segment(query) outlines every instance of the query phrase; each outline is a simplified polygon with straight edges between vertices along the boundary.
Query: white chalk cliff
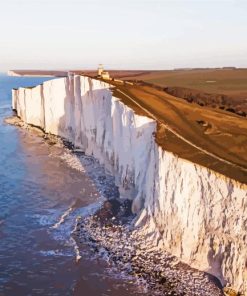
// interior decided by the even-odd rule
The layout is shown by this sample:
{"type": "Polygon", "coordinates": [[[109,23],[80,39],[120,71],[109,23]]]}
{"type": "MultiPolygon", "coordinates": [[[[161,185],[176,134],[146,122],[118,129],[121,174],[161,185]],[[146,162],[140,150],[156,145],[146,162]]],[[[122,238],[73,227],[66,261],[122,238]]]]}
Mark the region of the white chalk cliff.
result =
{"type": "Polygon", "coordinates": [[[47,133],[51,133],[66,138],[89,155],[93,155],[113,173],[122,197],[133,199],[133,211],[139,214],[136,224],[137,229],[147,233],[147,239],[146,244],[154,245],[170,252],[192,266],[208,272],[218,277],[224,285],[228,283],[237,290],[247,294],[247,193],[246,186],[211,170],[178,157],[172,153],[165,151],[157,145],[153,134],[156,130],[156,122],[150,118],[138,115],[118,98],[113,96],[109,84],[83,76],[71,76],[67,78],[53,79],[33,88],[21,88],[12,92],[12,106],[26,123],[41,127],[47,133]]]}

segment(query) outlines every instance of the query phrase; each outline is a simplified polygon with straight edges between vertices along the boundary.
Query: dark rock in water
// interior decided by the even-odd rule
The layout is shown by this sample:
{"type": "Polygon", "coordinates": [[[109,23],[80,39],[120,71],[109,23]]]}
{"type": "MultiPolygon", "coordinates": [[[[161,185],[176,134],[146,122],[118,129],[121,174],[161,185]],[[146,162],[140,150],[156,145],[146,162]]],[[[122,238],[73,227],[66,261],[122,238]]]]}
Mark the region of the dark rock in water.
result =
{"type": "Polygon", "coordinates": [[[69,141],[65,139],[62,139],[63,145],[70,150],[73,150],[74,149],[74,145],[69,141]]]}
{"type": "Polygon", "coordinates": [[[106,205],[109,210],[110,208],[113,214],[113,216],[115,216],[119,213],[121,204],[120,201],[119,201],[116,199],[112,199],[108,201],[107,200],[106,205]]]}
{"type": "Polygon", "coordinates": [[[101,208],[96,212],[95,216],[96,220],[98,220],[102,223],[106,223],[113,219],[118,213],[120,209],[120,205],[121,205],[119,201],[115,199],[111,199],[113,200],[108,200],[104,202],[101,208]]]}
{"type": "Polygon", "coordinates": [[[131,201],[129,200],[124,200],[122,201],[115,198],[108,200],[104,202],[101,208],[97,211],[95,215],[95,219],[99,221],[103,224],[105,224],[109,226],[109,222],[111,222],[111,224],[118,224],[124,222],[128,217],[132,216],[131,207],[131,201]]]}
{"type": "Polygon", "coordinates": [[[118,215],[118,216],[120,219],[123,218],[127,218],[133,215],[132,212],[131,207],[132,205],[132,201],[125,199],[127,200],[124,200],[121,204],[120,209],[118,215]]]}

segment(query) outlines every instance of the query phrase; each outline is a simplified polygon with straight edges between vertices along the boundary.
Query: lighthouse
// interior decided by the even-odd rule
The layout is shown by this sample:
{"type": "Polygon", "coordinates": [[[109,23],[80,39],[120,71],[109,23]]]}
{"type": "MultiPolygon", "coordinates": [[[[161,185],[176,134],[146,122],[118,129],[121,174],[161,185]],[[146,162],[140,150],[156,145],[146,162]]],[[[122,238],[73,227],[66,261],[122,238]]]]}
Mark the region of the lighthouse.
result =
{"type": "Polygon", "coordinates": [[[110,76],[108,72],[104,71],[103,65],[101,64],[99,64],[98,71],[98,78],[105,79],[105,80],[109,80],[110,78],[110,76]]]}
{"type": "Polygon", "coordinates": [[[102,64],[99,64],[98,71],[98,77],[101,77],[103,72],[104,72],[104,69],[102,64]]]}

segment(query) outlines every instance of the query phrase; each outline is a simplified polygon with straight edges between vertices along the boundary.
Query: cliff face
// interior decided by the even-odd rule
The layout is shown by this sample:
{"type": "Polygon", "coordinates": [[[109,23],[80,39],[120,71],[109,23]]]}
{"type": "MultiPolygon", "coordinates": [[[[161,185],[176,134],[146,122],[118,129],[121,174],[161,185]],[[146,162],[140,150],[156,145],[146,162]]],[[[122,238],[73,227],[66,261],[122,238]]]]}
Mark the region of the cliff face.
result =
{"type": "Polygon", "coordinates": [[[138,213],[136,229],[145,233],[147,238],[146,243],[169,251],[194,267],[207,271],[217,276],[224,283],[230,283],[235,289],[247,293],[247,272],[246,268],[247,256],[247,237],[246,233],[247,221],[247,195],[246,186],[199,165],[187,161],[176,156],[170,152],[165,151],[156,144],[154,136],[156,129],[156,122],[149,118],[135,114],[134,111],[113,96],[109,84],[83,76],[72,76],[67,78],[54,79],[34,88],[13,90],[12,97],[12,107],[17,110],[17,114],[27,123],[43,128],[45,132],[61,136],[69,140],[77,147],[84,150],[86,154],[93,155],[109,170],[114,174],[116,183],[119,187],[121,196],[133,200],[132,211],[138,213]]]}

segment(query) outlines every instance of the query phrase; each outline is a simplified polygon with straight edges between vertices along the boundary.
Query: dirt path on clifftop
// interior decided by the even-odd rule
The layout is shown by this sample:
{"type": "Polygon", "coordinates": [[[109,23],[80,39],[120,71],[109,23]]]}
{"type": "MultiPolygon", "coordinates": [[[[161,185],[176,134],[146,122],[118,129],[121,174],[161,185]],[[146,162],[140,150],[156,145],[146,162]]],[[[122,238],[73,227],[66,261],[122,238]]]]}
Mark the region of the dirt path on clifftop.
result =
{"type": "Polygon", "coordinates": [[[156,136],[157,143],[166,150],[172,152],[180,157],[201,165],[205,166],[215,171],[246,184],[247,184],[247,120],[236,115],[228,113],[224,111],[205,107],[201,107],[195,104],[190,104],[178,98],[172,96],[166,93],[147,86],[125,85],[121,85],[115,84],[116,88],[113,89],[113,95],[119,98],[126,104],[130,106],[136,113],[148,116],[157,121],[158,125],[156,136]]]}

